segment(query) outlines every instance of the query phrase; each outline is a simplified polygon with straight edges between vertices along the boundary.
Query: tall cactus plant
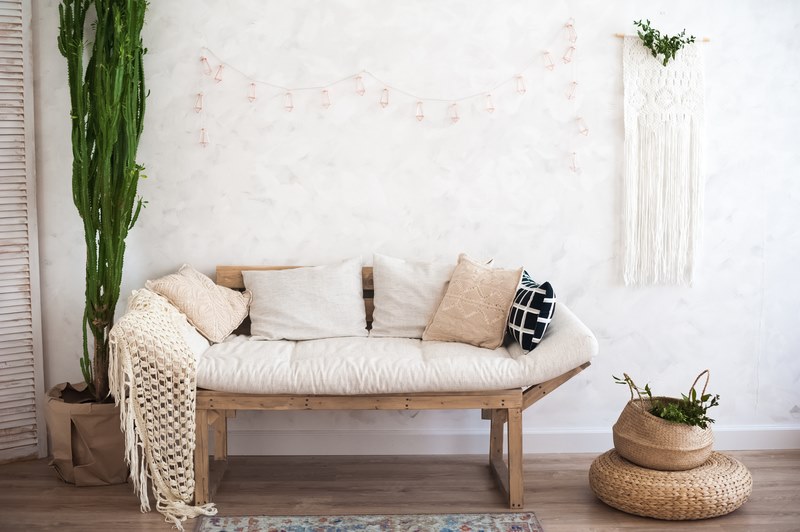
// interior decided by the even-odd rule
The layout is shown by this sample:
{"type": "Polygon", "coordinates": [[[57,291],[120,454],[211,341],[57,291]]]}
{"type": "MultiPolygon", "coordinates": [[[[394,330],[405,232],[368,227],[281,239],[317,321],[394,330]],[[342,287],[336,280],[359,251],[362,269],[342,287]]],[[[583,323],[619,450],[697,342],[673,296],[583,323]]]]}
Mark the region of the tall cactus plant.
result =
{"type": "Polygon", "coordinates": [[[108,333],[112,325],[120,291],[126,237],[139,216],[143,203],[137,195],[137,186],[144,168],[135,160],[143,124],[146,97],[143,64],[144,49],[141,36],[147,5],[146,0],[62,0],[59,6],[60,23],[58,41],[59,51],[66,58],[71,101],[72,177],[73,201],[83,222],[86,245],[85,304],[83,319],[83,353],[80,363],[83,374],[97,401],[108,396],[108,333]],[[97,20],[91,24],[95,41],[86,44],[84,33],[88,12],[93,5],[97,20]],[[93,354],[89,355],[88,332],[94,339],[93,354]],[[89,55],[84,68],[84,57],[88,49],[89,55]]]}

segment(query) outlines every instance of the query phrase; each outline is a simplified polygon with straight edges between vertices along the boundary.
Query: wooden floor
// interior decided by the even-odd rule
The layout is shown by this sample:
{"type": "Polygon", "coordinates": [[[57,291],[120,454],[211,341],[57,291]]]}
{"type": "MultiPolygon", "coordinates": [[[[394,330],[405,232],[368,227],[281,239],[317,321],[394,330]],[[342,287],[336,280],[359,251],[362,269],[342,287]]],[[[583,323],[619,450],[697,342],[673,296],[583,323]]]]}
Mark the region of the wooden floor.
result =
{"type": "MultiPolygon", "coordinates": [[[[221,515],[266,514],[314,514],[504,512],[508,510],[496,488],[484,456],[335,457],[232,457],[215,499],[221,515]]],[[[587,472],[594,455],[527,455],[525,461],[525,509],[534,511],[547,532],[624,530],[641,532],[661,530],[776,531],[800,531],[800,451],[730,452],[749,467],[754,478],[753,498],[733,514],[708,521],[666,522],[631,516],[609,508],[597,500],[588,487],[587,472]]],[[[61,483],[42,460],[0,466],[0,531],[56,530],[60,532],[91,530],[136,531],[171,530],[158,513],[141,514],[130,485],[94,488],[76,488],[61,483]]],[[[195,524],[190,522],[186,529],[191,531],[195,524]]]]}

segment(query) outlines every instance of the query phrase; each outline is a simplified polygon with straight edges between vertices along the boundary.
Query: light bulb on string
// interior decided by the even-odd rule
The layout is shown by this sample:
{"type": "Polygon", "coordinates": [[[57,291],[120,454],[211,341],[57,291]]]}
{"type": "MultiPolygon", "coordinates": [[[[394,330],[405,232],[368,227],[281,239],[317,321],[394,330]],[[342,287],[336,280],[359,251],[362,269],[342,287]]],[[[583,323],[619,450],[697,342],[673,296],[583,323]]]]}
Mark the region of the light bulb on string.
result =
{"type": "Polygon", "coordinates": [[[570,63],[572,61],[574,52],[577,50],[574,46],[570,46],[566,51],[562,58],[563,63],[566,64],[570,63]]]}
{"type": "Polygon", "coordinates": [[[417,101],[416,106],[416,111],[415,115],[417,120],[421,122],[424,118],[423,108],[423,104],[422,101],[417,101]]]}
{"type": "Polygon", "coordinates": [[[492,96],[491,94],[487,94],[485,100],[485,108],[486,112],[490,113],[490,114],[494,112],[495,108],[492,100],[492,96]]]}
{"type": "Polygon", "coordinates": [[[588,136],[589,132],[589,130],[585,120],[581,117],[576,118],[578,126],[578,131],[581,135],[588,136]]]}
{"type": "Polygon", "coordinates": [[[284,100],[284,108],[287,112],[291,112],[294,108],[292,94],[292,93],[288,91],[285,93],[284,100]]]}
{"type": "Polygon", "coordinates": [[[214,79],[217,83],[218,82],[222,81],[223,77],[221,76],[223,75],[224,65],[220,64],[217,69],[214,79]]]}
{"type": "Polygon", "coordinates": [[[197,93],[195,102],[194,109],[196,113],[200,113],[203,110],[204,96],[202,92],[198,93],[197,93]]]}
{"type": "Polygon", "coordinates": [[[355,92],[360,96],[363,96],[365,93],[365,88],[363,82],[363,76],[359,75],[355,77],[355,82],[356,88],[355,92]]]}
{"type": "Polygon", "coordinates": [[[569,169],[574,173],[578,174],[582,171],[578,163],[577,154],[576,152],[572,152],[570,158],[570,164],[569,169]]]}
{"type": "Polygon", "coordinates": [[[207,147],[209,143],[209,139],[207,131],[205,128],[201,128],[200,133],[199,143],[203,148],[207,147]]]}
{"type": "Polygon", "coordinates": [[[575,24],[574,18],[569,18],[565,25],[567,36],[568,41],[573,44],[576,43],[578,37],[576,31],[574,27],[574,22],[575,24]]]}
{"type": "Polygon", "coordinates": [[[379,103],[382,108],[386,108],[389,104],[389,92],[388,88],[384,88],[382,92],[382,94],[379,103]]]}
{"type": "Polygon", "coordinates": [[[457,123],[460,120],[457,103],[452,103],[449,107],[449,115],[450,119],[453,124],[457,123]]]}
{"type": "Polygon", "coordinates": [[[521,95],[525,94],[526,93],[526,89],[523,77],[522,75],[517,75],[516,78],[516,92],[521,95]]]}
{"type": "Polygon", "coordinates": [[[577,88],[578,82],[576,81],[572,81],[568,86],[567,93],[566,91],[566,96],[568,100],[572,100],[575,99],[576,95],[577,88]]]}
{"type": "Polygon", "coordinates": [[[321,92],[321,104],[324,109],[328,109],[331,105],[331,101],[328,89],[323,89],[321,92]]]}
{"type": "Polygon", "coordinates": [[[543,54],[543,60],[544,68],[551,71],[555,69],[555,64],[549,51],[544,51],[543,54]]]}
{"type": "Polygon", "coordinates": [[[249,85],[248,94],[247,99],[248,99],[250,103],[252,103],[257,100],[256,91],[256,84],[252,81],[249,85]]]}
{"type": "Polygon", "coordinates": [[[202,66],[203,72],[206,75],[211,75],[213,70],[206,56],[202,56],[201,55],[200,60],[202,66]]]}

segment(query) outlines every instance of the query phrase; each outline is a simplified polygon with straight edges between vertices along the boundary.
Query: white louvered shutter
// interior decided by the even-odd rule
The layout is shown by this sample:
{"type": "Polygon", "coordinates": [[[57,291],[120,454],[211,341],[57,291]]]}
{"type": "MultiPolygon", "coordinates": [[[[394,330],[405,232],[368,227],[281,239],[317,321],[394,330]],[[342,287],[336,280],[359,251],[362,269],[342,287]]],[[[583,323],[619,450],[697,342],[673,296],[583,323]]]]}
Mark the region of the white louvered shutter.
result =
{"type": "Polygon", "coordinates": [[[46,451],[46,441],[41,408],[37,407],[43,399],[37,239],[36,227],[33,116],[30,52],[31,25],[30,0],[0,0],[0,463],[18,459],[43,456],[46,451]]]}

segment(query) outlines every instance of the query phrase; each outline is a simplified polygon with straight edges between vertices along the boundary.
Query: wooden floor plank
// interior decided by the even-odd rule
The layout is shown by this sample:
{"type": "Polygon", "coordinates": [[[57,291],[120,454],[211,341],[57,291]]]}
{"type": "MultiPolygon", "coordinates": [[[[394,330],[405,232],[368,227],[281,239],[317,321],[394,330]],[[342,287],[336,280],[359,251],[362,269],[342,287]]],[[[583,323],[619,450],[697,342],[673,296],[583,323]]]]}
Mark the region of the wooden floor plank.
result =
{"type": "MultiPolygon", "coordinates": [[[[461,456],[408,456],[230,457],[228,467],[214,499],[223,515],[266,514],[310,514],[510,512],[489,470],[485,455],[461,456]]],[[[730,453],[748,465],[755,479],[752,499],[733,514],[710,520],[690,522],[667,522],[631,516],[610,508],[598,501],[588,487],[588,468],[595,455],[577,454],[525,455],[525,509],[534,511],[547,532],[602,531],[766,531],[800,530],[800,451],[750,451],[730,453]]],[[[89,530],[146,531],[171,530],[157,512],[142,514],[129,484],[97,488],[74,488],[59,481],[43,459],[0,466],[0,531],[55,531],[64,532],[89,530]]],[[[224,463],[212,463],[212,475],[224,463]]]]}

